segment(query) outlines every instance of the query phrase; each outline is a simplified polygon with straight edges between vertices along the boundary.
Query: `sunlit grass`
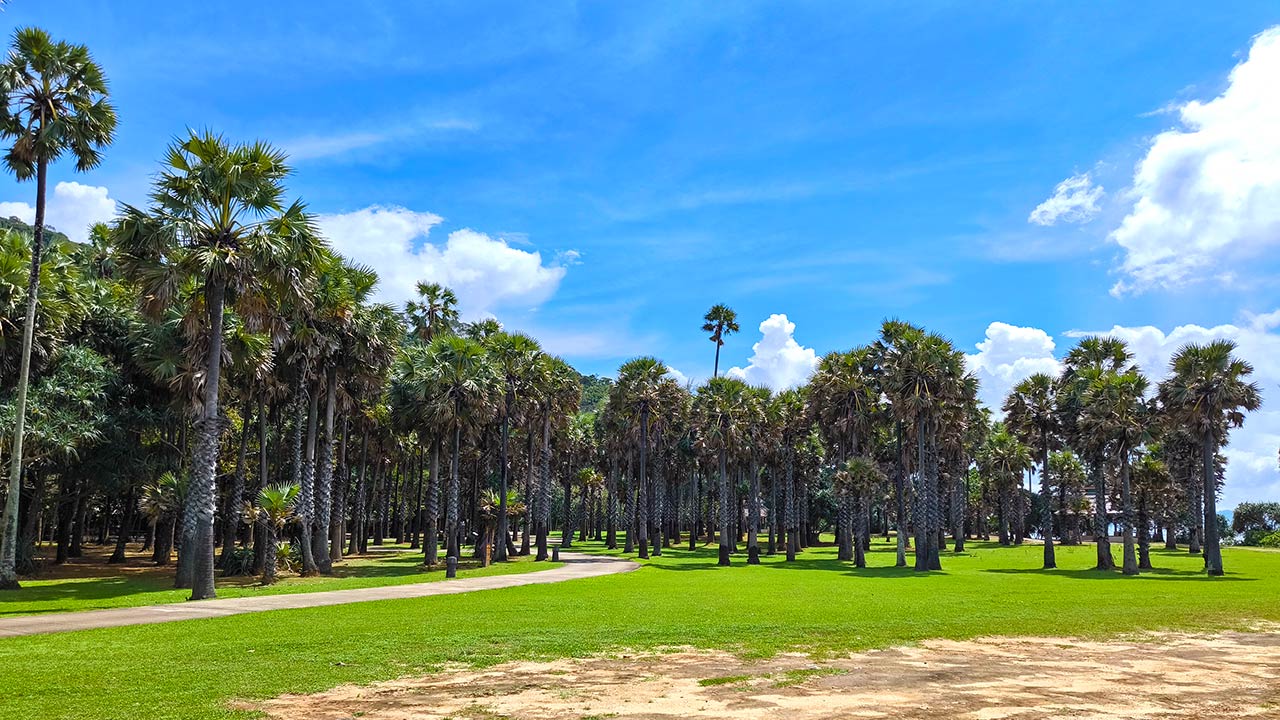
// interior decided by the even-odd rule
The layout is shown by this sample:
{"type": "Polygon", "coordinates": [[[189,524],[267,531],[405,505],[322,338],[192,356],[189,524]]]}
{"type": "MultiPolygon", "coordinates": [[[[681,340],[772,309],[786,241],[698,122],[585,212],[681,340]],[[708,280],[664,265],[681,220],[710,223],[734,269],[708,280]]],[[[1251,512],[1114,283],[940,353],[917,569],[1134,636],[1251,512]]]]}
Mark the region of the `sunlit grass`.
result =
{"type": "MultiPolygon", "coordinates": [[[[1211,579],[1200,573],[1202,561],[1183,552],[1154,551],[1155,571],[1136,578],[1093,571],[1093,546],[1058,548],[1059,571],[1040,571],[1040,546],[1006,547],[974,542],[966,555],[943,554],[944,572],[921,574],[895,567],[892,547],[878,542],[870,554],[870,567],[860,570],[836,560],[833,547],[812,548],[791,565],[774,555],[753,568],[737,555],[731,568],[716,568],[715,548],[669,549],[634,573],[457,595],[241,615],[223,618],[0,640],[0,717],[81,718],[199,718],[243,717],[226,704],[233,699],[270,697],[285,692],[314,692],[347,682],[366,682],[428,672],[458,662],[482,666],[514,659],[548,658],[687,646],[724,649],[753,656],[798,649],[828,655],[937,637],[962,639],[988,635],[1105,636],[1151,630],[1202,630],[1247,627],[1259,621],[1280,621],[1280,554],[1225,550],[1227,577],[1211,579]],[[67,693],[67,678],[75,678],[76,693],[67,693]]],[[[598,543],[576,546],[599,553],[598,543]]]]}

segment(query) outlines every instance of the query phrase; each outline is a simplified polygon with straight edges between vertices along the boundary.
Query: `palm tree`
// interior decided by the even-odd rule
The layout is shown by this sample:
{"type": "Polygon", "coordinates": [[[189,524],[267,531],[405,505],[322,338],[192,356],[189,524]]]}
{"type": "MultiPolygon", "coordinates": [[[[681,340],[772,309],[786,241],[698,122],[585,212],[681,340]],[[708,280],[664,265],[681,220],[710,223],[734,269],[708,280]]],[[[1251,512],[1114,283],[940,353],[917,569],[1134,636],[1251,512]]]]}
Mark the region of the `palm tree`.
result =
{"type": "Polygon", "coordinates": [[[868,533],[867,522],[867,507],[872,491],[887,479],[874,460],[864,456],[856,456],[849,459],[839,466],[834,477],[837,492],[852,498],[853,514],[857,526],[853,533],[856,537],[853,547],[853,560],[858,568],[866,567],[866,559],[862,538],[868,533]]]}
{"type": "Polygon", "coordinates": [[[1111,552],[1108,531],[1109,520],[1107,498],[1106,459],[1109,439],[1106,434],[1091,433],[1082,427],[1085,393],[1090,386],[1103,372],[1122,373],[1134,369],[1131,364],[1132,356],[1124,342],[1116,338],[1089,336],[1082,339],[1067,355],[1059,382],[1058,403],[1061,430],[1069,445],[1080,453],[1088,468],[1094,495],[1094,532],[1097,558],[1096,569],[1105,570],[1115,569],[1111,552]]]}
{"type": "Polygon", "coordinates": [[[497,518],[497,531],[498,545],[495,556],[496,561],[503,562],[507,560],[508,526],[507,500],[510,481],[509,434],[518,396],[522,396],[541,350],[536,341],[524,334],[499,333],[488,338],[486,345],[495,371],[503,384],[503,390],[499,500],[500,506],[497,518]]]}
{"type": "Polygon", "coordinates": [[[674,380],[667,376],[668,368],[660,361],[652,357],[640,357],[624,363],[619,369],[615,389],[619,407],[627,408],[633,422],[637,423],[639,428],[638,459],[638,490],[640,499],[636,506],[639,513],[637,525],[640,558],[648,558],[649,524],[649,491],[647,483],[648,456],[652,413],[661,407],[664,396],[668,389],[664,384],[673,384],[674,380]]]}
{"type": "Polygon", "coordinates": [[[200,300],[191,307],[204,312],[191,323],[202,328],[201,341],[205,355],[199,371],[204,394],[195,424],[191,490],[183,523],[184,553],[192,553],[192,599],[213,598],[213,528],[218,439],[222,426],[219,410],[219,383],[223,354],[224,311],[231,308],[254,330],[271,321],[267,309],[278,305],[285,298],[306,298],[309,276],[323,245],[302,203],[285,206],[283,181],[290,171],[283,153],[263,143],[234,146],[218,135],[194,133],[170,146],[146,211],[128,205],[113,229],[124,271],[141,286],[144,312],[156,317],[177,300],[182,283],[195,283],[200,300]]]}
{"type": "Polygon", "coordinates": [[[740,329],[736,319],[736,313],[725,304],[716,304],[708,311],[704,317],[703,331],[711,333],[710,340],[716,344],[715,361],[713,377],[718,377],[718,366],[720,350],[725,343],[725,336],[738,332],[740,329]]]}
{"type": "Polygon", "coordinates": [[[1038,450],[1040,461],[1041,494],[1043,502],[1043,515],[1042,520],[1044,540],[1043,555],[1043,569],[1057,568],[1053,541],[1054,523],[1053,503],[1051,498],[1049,469],[1050,453],[1056,446],[1057,409],[1055,399],[1055,380],[1045,373],[1035,373],[1014,386],[1003,407],[1006,414],[1006,423],[1011,432],[1023,443],[1038,450]]]}
{"type": "Polygon", "coordinates": [[[265,516],[267,528],[267,546],[261,584],[266,585],[273,584],[276,580],[279,534],[289,520],[295,516],[295,508],[299,495],[298,485],[281,483],[262,488],[259,493],[257,510],[265,516]]]}
{"type": "Polygon", "coordinates": [[[446,499],[446,531],[447,557],[460,558],[460,470],[463,435],[483,426],[490,414],[493,389],[496,379],[484,348],[479,342],[468,338],[451,335],[440,335],[429,346],[437,364],[431,371],[438,383],[433,402],[449,418],[452,431],[450,478],[446,499]]]}
{"type": "Polygon", "coordinates": [[[1159,386],[1159,399],[1165,410],[1199,438],[1201,446],[1205,535],[1204,555],[1206,572],[1213,577],[1224,574],[1217,521],[1216,502],[1217,491],[1215,454],[1220,444],[1226,441],[1229,430],[1243,426],[1246,412],[1253,412],[1261,405],[1261,393],[1257,385],[1246,380],[1254,371],[1250,364],[1233,356],[1236,344],[1227,340],[1219,340],[1204,345],[1190,344],[1180,349],[1171,362],[1171,376],[1159,386]]]}
{"type": "Polygon", "coordinates": [[[997,423],[989,434],[978,454],[978,466],[983,475],[993,481],[998,492],[1000,524],[999,536],[1001,545],[1009,545],[1011,520],[1014,512],[1013,501],[1015,494],[1020,493],[1021,475],[1033,466],[1029,449],[1007,430],[1003,424],[997,423]]]}
{"type": "Polygon", "coordinates": [[[720,520],[718,565],[729,566],[735,538],[734,521],[735,512],[728,477],[728,459],[730,454],[738,451],[742,446],[743,420],[748,411],[750,389],[741,381],[728,378],[713,378],[697,390],[694,402],[695,423],[698,428],[698,441],[704,451],[716,459],[719,476],[720,520]]]}
{"type": "Polygon", "coordinates": [[[49,164],[68,152],[75,158],[76,170],[83,172],[96,167],[101,160],[100,149],[112,141],[116,122],[114,107],[107,101],[106,79],[85,46],[53,41],[46,32],[37,28],[22,28],[15,33],[8,58],[0,67],[0,135],[14,141],[5,156],[6,165],[19,181],[36,179],[36,203],[12,443],[10,450],[10,474],[0,542],[0,588],[19,588],[16,572],[16,554],[19,499],[21,485],[26,406],[45,230],[45,209],[49,164]]]}
{"type": "Polygon", "coordinates": [[[459,320],[459,314],[456,308],[457,298],[452,290],[437,283],[418,282],[416,286],[418,300],[406,302],[406,311],[413,334],[424,343],[429,343],[437,336],[443,333],[451,332],[459,320]]]}
{"type": "Polygon", "coordinates": [[[1134,535],[1134,510],[1130,472],[1132,453],[1149,437],[1150,409],[1144,398],[1148,387],[1148,380],[1134,368],[1123,372],[1103,372],[1095,376],[1087,387],[1083,396],[1083,412],[1079,421],[1082,430],[1096,438],[1095,442],[1111,448],[1118,462],[1122,504],[1121,521],[1124,547],[1122,572],[1127,575],[1139,574],[1134,535]]]}

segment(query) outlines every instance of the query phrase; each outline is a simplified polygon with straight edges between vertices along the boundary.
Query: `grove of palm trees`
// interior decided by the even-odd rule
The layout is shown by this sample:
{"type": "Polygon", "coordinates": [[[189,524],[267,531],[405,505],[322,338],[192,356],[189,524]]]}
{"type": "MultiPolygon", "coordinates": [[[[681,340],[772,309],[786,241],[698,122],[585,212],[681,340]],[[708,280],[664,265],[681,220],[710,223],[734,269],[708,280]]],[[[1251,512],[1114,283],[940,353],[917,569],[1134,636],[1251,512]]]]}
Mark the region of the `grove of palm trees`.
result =
{"type": "Polygon", "coordinates": [[[337,242],[298,187],[307,172],[280,143],[193,120],[136,178],[146,193],[89,228],[54,227],[45,211],[53,183],[68,182],[104,163],[136,109],[114,94],[113,68],[95,50],[33,26],[14,30],[0,73],[5,167],[34,205],[34,220],[0,220],[0,453],[7,462],[0,547],[0,716],[34,718],[855,717],[1265,717],[1274,710],[1280,555],[1280,512],[1266,502],[1221,508],[1235,436],[1270,398],[1243,346],[1227,338],[1181,343],[1166,366],[1139,365],[1140,351],[1117,334],[1078,334],[1055,372],[1021,372],[999,403],[983,402],[984,385],[962,345],[885,307],[854,342],[817,354],[803,383],[759,384],[733,362],[746,353],[740,297],[717,290],[705,315],[671,318],[672,335],[704,357],[710,376],[687,377],[652,351],[603,370],[558,349],[558,336],[467,305],[468,281],[442,273],[415,276],[413,298],[390,301],[386,275],[337,242]]]}

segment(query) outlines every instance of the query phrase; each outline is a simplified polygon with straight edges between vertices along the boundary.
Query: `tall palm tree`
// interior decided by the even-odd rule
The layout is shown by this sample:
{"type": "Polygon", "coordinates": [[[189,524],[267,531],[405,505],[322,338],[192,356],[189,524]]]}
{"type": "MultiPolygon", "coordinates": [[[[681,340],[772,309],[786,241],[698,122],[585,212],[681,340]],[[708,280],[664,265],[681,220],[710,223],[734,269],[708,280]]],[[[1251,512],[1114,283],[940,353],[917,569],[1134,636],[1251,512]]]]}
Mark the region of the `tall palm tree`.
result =
{"type": "Polygon", "coordinates": [[[10,449],[10,475],[0,540],[0,588],[17,588],[16,555],[19,498],[21,485],[26,406],[44,239],[48,166],[66,153],[73,155],[78,172],[95,168],[101,160],[100,150],[112,141],[117,118],[113,107],[107,100],[106,79],[85,46],[53,41],[45,31],[37,28],[22,28],[15,33],[7,60],[0,67],[0,136],[13,141],[5,156],[5,164],[19,181],[36,179],[36,203],[12,443],[10,449]]]}
{"type": "Polygon", "coordinates": [[[1134,509],[1130,469],[1132,454],[1149,436],[1151,413],[1145,398],[1148,386],[1148,380],[1134,368],[1123,372],[1103,372],[1095,376],[1086,389],[1083,398],[1083,412],[1079,421],[1081,429],[1111,449],[1118,463],[1122,505],[1121,520],[1123,539],[1123,574],[1136,575],[1139,571],[1134,532],[1134,509]]]}
{"type": "Polygon", "coordinates": [[[176,300],[182,283],[194,283],[200,291],[192,324],[201,327],[205,357],[200,368],[203,397],[195,424],[191,488],[183,524],[184,551],[192,553],[192,599],[213,598],[213,525],[218,439],[222,426],[219,410],[219,381],[223,358],[224,311],[231,308],[254,330],[270,321],[268,310],[287,298],[307,298],[310,275],[323,245],[313,221],[300,202],[285,206],[283,181],[290,171],[283,153],[264,143],[233,145],[214,133],[194,133],[170,146],[146,211],[127,205],[112,231],[121,250],[121,268],[141,286],[144,312],[157,317],[176,300]]]}
{"type": "Polygon", "coordinates": [[[737,333],[740,329],[736,319],[736,312],[724,304],[716,304],[708,311],[704,317],[703,331],[711,333],[710,340],[716,345],[713,377],[718,377],[718,365],[721,347],[725,344],[724,338],[728,335],[737,333]]]}
{"type": "Polygon", "coordinates": [[[1082,339],[1065,357],[1062,374],[1059,379],[1058,402],[1061,430],[1069,445],[1077,450],[1087,466],[1094,494],[1094,531],[1096,550],[1096,568],[1103,570],[1114,569],[1108,533],[1109,524],[1106,461],[1109,439],[1106,434],[1091,433],[1082,427],[1085,394],[1090,385],[1103,373],[1122,373],[1132,369],[1132,355],[1123,341],[1108,337],[1089,336],[1082,339]]]}
{"type": "Polygon", "coordinates": [[[495,560],[501,562],[508,560],[507,544],[509,539],[507,501],[510,478],[509,436],[513,415],[517,411],[516,403],[524,393],[541,351],[536,341],[527,335],[503,332],[492,336],[485,342],[494,369],[503,387],[500,463],[499,510],[497,516],[497,544],[495,560]]]}
{"type": "Polygon", "coordinates": [[[704,451],[715,458],[718,467],[720,508],[719,552],[718,565],[729,566],[735,538],[734,519],[735,514],[728,476],[728,456],[741,450],[744,427],[744,418],[747,414],[750,389],[740,380],[728,378],[713,378],[697,390],[694,402],[695,422],[698,428],[698,441],[704,451]]]}
{"type": "Polygon", "coordinates": [[[483,426],[491,414],[493,391],[497,380],[484,347],[478,342],[468,338],[451,335],[442,335],[433,340],[431,351],[438,365],[430,372],[437,378],[437,388],[432,402],[449,417],[452,433],[450,476],[446,499],[446,529],[447,557],[459,558],[460,549],[460,468],[463,436],[483,426]]]}
{"type": "Polygon", "coordinates": [[[1035,373],[1014,386],[1004,405],[1007,426],[1020,441],[1038,451],[1040,466],[1041,494],[1043,509],[1042,521],[1044,538],[1043,555],[1043,569],[1056,568],[1054,544],[1054,504],[1051,499],[1049,466],[1051,450],[1056,449],[1056,433],[1058,416],[1055,398],[1055,379],[1044,373],[1035,373]]]}
{"type": "Polygon", "coordinates": [[[406,311],[413,334],[424,343],[429,343],[438,335],[452,331],[459,321],[459,314],[456,308],[458,298],[451,289],[437,283],[418,282],[416,286],[418,299],[406,302],[406,311]]]}
{"type": "Polygon", "coordinates": [[[1002,545],[1010,545],[1010,528],[1014,509],[1012,500],[1019,491],[1022,475],[1033,465],[1029,449],[1010,433],[1004,425],[997,423],[987,437],[978,454],[978,464],[980,472],[994,483],[998,493],[1000,522],[999,538],[1002,545]]]}
{"type": "Polygon", "coordinates": [[[1226,441],[1229,430],[1243,426],[1246,412],[1253,412],[1261,405],[1261,392],[1256,384],[1246,381],[1253,371],[1251,364],[1234,357],[1235,343],[1227,340],[1219,340],[1204,345],[1190,344],[1180,349],[1171,362],[1171,376],[1159,385],[1159,399],[1165,410],[1199,438],[1201,446],[1205,535],[1204,555],[1206,572],[1213,577],[1224,574],[1217,521],[1216,502],[1217,491],[1215,454],[1220,444],[1226,441]]]}
{"type": "Polygon", "coordinates": [[[615,387],[620,407],[627,408],[632,421],[639,428],[638,459],[638,490],[640,499],[637,505],[639,516],[637,524],[639,557],[649,558],[649,493],[647,472],[649,463],[648,457],[652,416],[653,412],[661,408],[667,388],[663,385],[674,382],[668,375],[668,368],[660,361],[652,357],[640,357],[624,363],[619,369],[615,387]]]}

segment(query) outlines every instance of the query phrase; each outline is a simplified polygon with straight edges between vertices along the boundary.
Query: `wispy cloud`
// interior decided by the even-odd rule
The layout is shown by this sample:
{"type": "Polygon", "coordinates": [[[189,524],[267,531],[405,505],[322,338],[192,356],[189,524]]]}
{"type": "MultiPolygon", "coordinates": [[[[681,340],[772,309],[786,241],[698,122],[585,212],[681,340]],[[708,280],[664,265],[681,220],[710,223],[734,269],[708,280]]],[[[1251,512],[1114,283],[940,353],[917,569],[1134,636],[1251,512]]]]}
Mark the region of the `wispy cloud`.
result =
{"type": "Polygon", "coordinates": [[[293,161],[304,161],[347,157],[355,151],[372,149],[392,142],[415,138],[429,138],[433,136],[451,133],[466,133],[479,131],[481,125],[477,122],[460,118],[444,118],[411,122],[375,131],[358,131],[306,134],[284,142],[284,147],[293,161]]]}

